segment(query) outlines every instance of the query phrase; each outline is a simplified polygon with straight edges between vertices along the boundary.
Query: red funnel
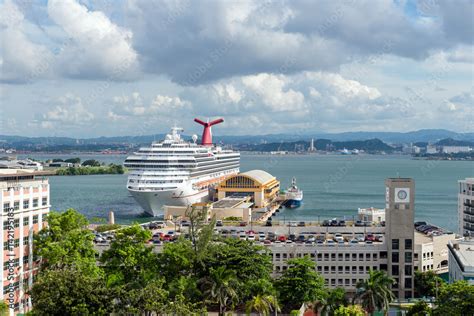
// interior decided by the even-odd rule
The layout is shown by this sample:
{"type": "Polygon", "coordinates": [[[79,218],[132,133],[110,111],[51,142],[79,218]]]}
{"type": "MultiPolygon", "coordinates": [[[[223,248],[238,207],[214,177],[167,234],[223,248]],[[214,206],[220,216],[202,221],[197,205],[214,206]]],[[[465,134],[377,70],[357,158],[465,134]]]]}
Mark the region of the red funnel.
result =
{"type": "Polygon", "coordinates": [[[204,126],[202,137],[202,141],[201,144],[205,146],[212,146],[212,139],[211,126],[214,125],[221,123],[224,121],[222,118],[209,122],[205,122],[195,117],[194,121],[204,126]]]}

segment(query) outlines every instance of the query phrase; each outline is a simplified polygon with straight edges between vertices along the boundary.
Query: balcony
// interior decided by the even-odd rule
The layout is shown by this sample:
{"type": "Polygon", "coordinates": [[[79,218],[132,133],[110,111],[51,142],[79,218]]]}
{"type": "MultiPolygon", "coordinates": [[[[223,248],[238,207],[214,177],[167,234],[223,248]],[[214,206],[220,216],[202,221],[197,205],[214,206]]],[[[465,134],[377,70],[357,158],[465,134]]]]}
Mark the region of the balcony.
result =
{"type": "MultiPolygon", "coordinates": [[[[464,218],[463,216],[463,221],[474,225],[474,218],[470,218],[465,216],[464,218]]],[[[470,229],[474,230],[474,226],[470,229]]]]}
{"type": "Polygon", "coordinates": [[[463,211],[464,214],[474,215],[474,207],[465,207],[463,211]]]}

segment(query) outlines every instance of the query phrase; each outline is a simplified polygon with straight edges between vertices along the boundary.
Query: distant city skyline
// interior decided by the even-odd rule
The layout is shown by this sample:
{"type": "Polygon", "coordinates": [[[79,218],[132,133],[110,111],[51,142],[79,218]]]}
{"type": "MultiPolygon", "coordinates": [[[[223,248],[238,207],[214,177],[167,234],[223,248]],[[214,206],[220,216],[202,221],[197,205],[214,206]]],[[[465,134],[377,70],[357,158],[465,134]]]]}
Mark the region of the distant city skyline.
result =
{"type": "Polygon", "coordinates": [[[174,123],[200,135],[201,128],[193,122],[193,117],[208,118],[224,117],[226,123],[216,128],[216,135],[229,135],[366,131],[405,132],[423,129],[441,128],[457,132],[474,132],[474,87],[473,4],[470,0],[448,1],[341,1],[301,2],[245,1],[225,2],[164,1],[52,0],[39,2],[5,0],[0,6],[0,34],[2,41],[0,60],[0,134],[28,136],[62,136],[78,138],[166,133],[174,123]]]}

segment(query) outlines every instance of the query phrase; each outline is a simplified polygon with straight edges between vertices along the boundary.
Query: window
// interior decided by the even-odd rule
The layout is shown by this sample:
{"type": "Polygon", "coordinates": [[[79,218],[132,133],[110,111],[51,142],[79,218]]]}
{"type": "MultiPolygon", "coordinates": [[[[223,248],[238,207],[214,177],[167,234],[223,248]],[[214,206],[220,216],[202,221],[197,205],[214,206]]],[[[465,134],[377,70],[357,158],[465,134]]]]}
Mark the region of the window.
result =
{"type": "Polygon", "coordinates": [[[352,261],[356,261],[357,259],[357,254],[353,253],[352,256],[352,261]]]}
{"type": "Polygon", "coordinates": [[[29,224],[29,217],[24,217],[23,220],[23,226],[28,226],[29,224]]]}
{"type": "Polygon", "coordinates": [[[14,244],[14,246],[15,248],[19,247],[20,243],[20,239],[15,239],[14,244]]]}
{"type": "Polygon", "coordinates": [[[3,224],[3,229],[4,231],[8,230],[8,225],[9,227],[8,223],[9,225],[8,221],[4,221],[3,224]]]}
{"type": "Polygon", "coordinates": [[[399,275],[399,266],[397,265],[392,265],[392,275],[397,276],[399,275]]]}
{"type": "Polygon", "coordinates": [[[38,215],[34,215],[33,218],[33,224],[37,224],[39,220],[38,219],[38,215]]]}
{"type": "Polygon", "coordinates": [[[14,227],[17,228],[20,226],[20,219],[15,219],[14,222],[14,227]]]}
{"type": "Polygon", "coordinates": [[[4,203],[3,206],[3,210],[4,212],[8,212],[10,208],[10,203],[8,202],[6,203],[4,203]]]}
{"type": "Polygon", "coordinates": [[[387,257],[387,252],[385,251],[381,251],[380,254],[380,258],[382,259],[386,259],[387,257]]]}
{"type": "Polygon", "coordinates": [[[405,265],[405,275],[407,276],[411,276],[412,274],[412,266],[410,265],[405,265]]]}
{"type": "Polygon", "coordinates": [[[324,266],[324,272],[327,273],[329,272],[329,267],[328,266],[324,266]]]}
{"type": "Polygon", "coordinates": [[[405,278],[405,288],[410,289],[412,288],[412,278],[405,278]]]}
{"type": "Polygon", "coordinates": [[[329,255],[330,254],[326,253],[324,255],[324,260],[327,261],[329,260],[329,255]]]}
{"type": "Polygon", "coordinates": [[[393,252],[392,255],[392,263],[398,263],[399,261],[399,253],[397,252],[393,252]]]}
{"type": "Polygon", "coordinates": [[[29,237],[24,237],[23,240],[23,245],[28,245],[29,243],[29,237]]]}
{"type": "Polygon", "coordinates": [[[42,206],[46,206],[47,204],[47,197],[43,197],[42,200],[42,206]]]}
{"type": "Polygon", "coordinates": [[[345,259],[346,261],[350,261],[350,254],[348,253],[345,254],[345,259]]]}
{"type": "Polygon", "coordinates": [[[399,248],[399,239],[392,239],[392,249],[394,250],[398,250],[399,248]]]}
{"type": "Polygon", "coordinates": [[[405,239],[405,249],[408,250],[412,250],[412,239],[405,239]]]}
{"type": "Polygon", "coordinates": [[[317,270],[318,272],[322,272],[322,267],[321,266],[317,266],[317,270]]]}
{"type": "Polygon", "coordinates": [[[393,287],[391,288],[398,289],[399,285],[399,278],[394,278],[394,282],[392,286],[393,287]]]}
{"type": "Polygon", "coordinates": [[[377,253],[374,253],[373,255],[373,259],[375,262],[378,258],[378,257],[377,253]]]}
{"type": "Polygon", "coordinates": [[[38,207],[38,198],[34,198],[33,201],[33,206],[34,208],[38,207]]]}
{"type": "Polygon", "coordinates": [[[336,254],[334,253],[331,254],[331,259],[332,261],[336,260],[336,254]]]}
{"type": "Polygon", "coordinates": [[[371,254],[370,253],[366,253],[366,260],[370,261],[371,259],[371,254]]]}
{"type": "Polygon", "coordinates": [[[322,255],[323,254],[319,253],[317,255],[317,260],[320,261],[322,260],[322,255]]]}
{"type": "Polygon", "coordinates": [[[343,273],[343,266],[339,266],[338,269],[338,273],[343,273]]]}
{"type": "Polygon", "coordinates": [[[387,271],[388,267],[387,268],[387,264],[380,264],[380,270],[385,271],[387,271]]]}
{"type": "Polygon", "coordinates": [[[20,202],[18,201],[14,201],[14,206],[13,206],[15,211],[20,209],[20,202]]]}
{"type": "Polygon", "coordinates": [[[350,272],[350,268],[351,267],[347,266],[345,268],[345,273],[349,274],[350,272]]]}
{"type": "Polygon", "coordinates": [[[418,253],[414,253],[414,260],[418,260],[418,253]]]}
{"type": "Polygon", "coordinates": [[[357,279],[352,279],[352,284],[355,285],[357,284],[357,279]]]}
{"type": "Polygon", "coordinates": [[[23,257],[23,263],[24,265],[28,264],[29,258],[29,256],[27,255],[23,257]]]}
{"type": "Polygon", "coordinates": [[[405,252],[405,262],[407,263],[411,263],[412,261],[412,252],[405,252]]]}
{"type": "Polygon", "coordinates": [[[408,299],[412,298],[411,291],[405,291],[404,297],[406,298],[404,299],[408,299]]]}
{"type": "Polygon", "coordinates": [[[361,253],[359,255],[359,261],[364,261],[364,255],[365,254],[361,253]]]}
{"type": "Polygon", "coordinates": [[[331,266],[331,273],[335,273],[336,271],[336,267],[335,266],[331,266]]]}
{"type": "Polygon", "coordinates": [[[352,266],[352,273],[357,273],[357,267],[356,266],[352,266]]]}
{"type": "Polygon", "coordinates": [[[29,207],[29,200],[23,200],[23,209],[28,209],[29,207]]]}
{"type": "Polygon", "coordinates": [[[345,279],[345,286],[349,286],[350,284],[350,279],[345,279]]]}
{"type": "Polygon", "coordinates": [[[334,286],[336,285],[336,279],[331,279],[331,285],[334,286]]]}
{"type": "Polygon", "coordinates": [[[338,260],[341,261],[343,260],[343,255],[344,254],[340,253],[338,255],[338,260]]]}
{"type": "Polygon", "coordinates": [[[362,274],[364,273],[364,267],[363,266],[359,266],[359,273],[362,274]]]}

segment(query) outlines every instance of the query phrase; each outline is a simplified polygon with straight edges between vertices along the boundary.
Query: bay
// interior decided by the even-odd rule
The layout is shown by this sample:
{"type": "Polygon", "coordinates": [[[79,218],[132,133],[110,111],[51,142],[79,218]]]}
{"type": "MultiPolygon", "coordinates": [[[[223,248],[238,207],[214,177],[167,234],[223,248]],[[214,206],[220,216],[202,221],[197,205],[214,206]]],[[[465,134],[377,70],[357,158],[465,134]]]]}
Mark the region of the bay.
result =
{"type": "MultiPolygon", "coordinates": [[[[456,232],[458,224],[457,213],[457,200],[458,180],[474,176],[474,163],[467,161],[437,161],[415,160],[408,156],[356,155],[288,155],[282,156],[241,154],[241,170],[263,169],[280,179],[282,188],[289,187],[292,177],[296,177],[298,186],[304,191],[303,205],[297,209],[283,209],[276,217],[282,219],[312,221],[337,217],[349,219],[356,215],[359,207],[384,207],[385,179],[389,177],[411,177],[415,179],[416,190],[415,205],[415,220],[424,220],[456,232]]],[[[93,175],[89,176],[64,176],[50,177],[52,210],[64,210],[71,207],[77,209],[88,217],[106,217],[109,211],[113,209],[117,223],[124,223],[148,220],[139,206],[128,193],[126,189],[127,175],[93,175]]],[[[80,156],[82,160],[93,159],[108,163],[123,163],[125,155],[76,155],[27,155],[40,161],[52,158],[67,158],[80,156]]]]}

